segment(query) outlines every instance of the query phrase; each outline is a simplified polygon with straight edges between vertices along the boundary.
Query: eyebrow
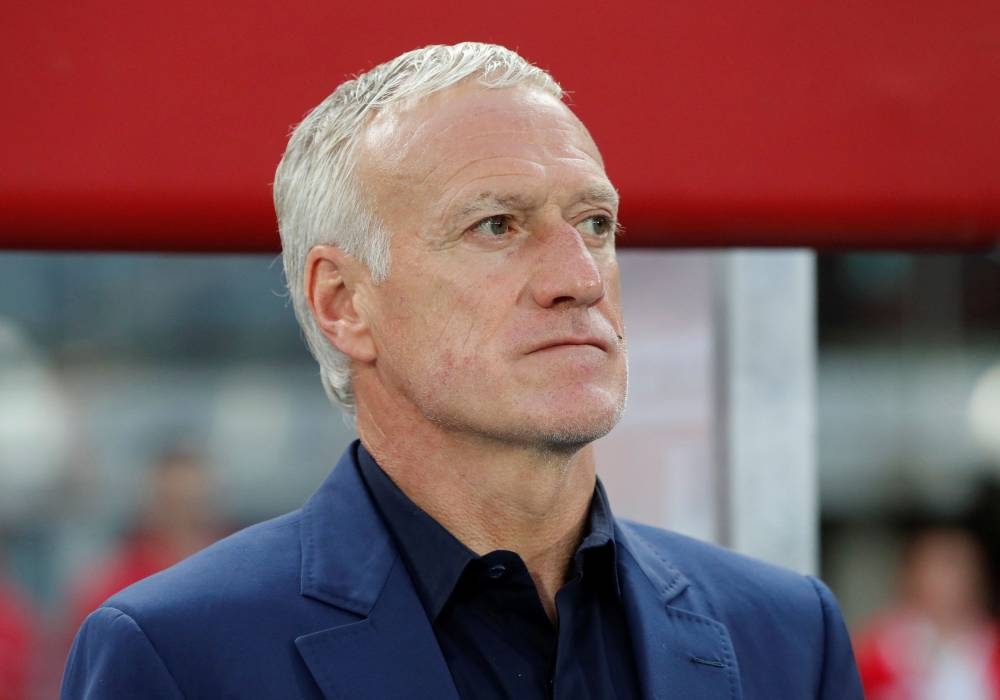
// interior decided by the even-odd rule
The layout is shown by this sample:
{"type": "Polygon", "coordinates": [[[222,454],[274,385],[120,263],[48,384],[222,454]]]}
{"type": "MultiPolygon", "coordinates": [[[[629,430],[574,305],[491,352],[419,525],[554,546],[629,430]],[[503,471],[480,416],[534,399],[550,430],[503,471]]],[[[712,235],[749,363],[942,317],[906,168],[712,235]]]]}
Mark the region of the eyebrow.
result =
{"type": "Polygon", "coordinates": [[[475,214],[489,212],[493,212],[497,210],[525,210],[531,208],[533,203],[531,198],[515,194],[507,194],[503,195],[493,192],[483,192],[460,208],[456,213],[454,219],[464,219],[475,214]]]}
{"type": "Polygon", "coordinates": [[[610,183],[596,184],[581,191],[574,199],[573,203],[588,202],[597,202],[609,204],[613,208],[617,209],[619,202],[619,197],[618,193],[610,183]]]}
{"type": "MultiPolygon", "coordinates": [[[[461,207],[450,219],[458,221],[482,213],[491,213],[500,210],[511,210],[524,211],[532,208],[536,203],[532,197],[515,194],[503,194],[488,191],[479,194],[472,200],[461,207]]],[[[611,184],[597,184],[586,188],[577,193],[571,201],[571,205],[587,202],[603,203],[609,205],[612,209],[617,209],[619,202],[619,195],[611,184]]]]}

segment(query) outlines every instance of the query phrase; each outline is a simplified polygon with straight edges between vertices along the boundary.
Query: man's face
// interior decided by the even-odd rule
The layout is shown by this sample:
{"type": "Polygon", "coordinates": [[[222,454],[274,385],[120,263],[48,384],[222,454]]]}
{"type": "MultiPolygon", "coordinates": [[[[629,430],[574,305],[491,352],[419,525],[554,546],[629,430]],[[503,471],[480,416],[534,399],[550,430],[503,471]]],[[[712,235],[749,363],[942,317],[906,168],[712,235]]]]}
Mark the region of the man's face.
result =
{"type": "Polygon", "coordinates": [[[360,147],[360,183],[391,236],[391,271],[387,281],[371,289],[365,305],[377,354],[373,373],[394,405],[450,430],[493,440],[539,446],[572,446],[589,442],[611,430],[624,406],[627,373],[614,238],[618,201],[592,139],[574,115],[556,98],[531,88],[489,90],[467,83],[378,116],[368,128],[360,147]]]}

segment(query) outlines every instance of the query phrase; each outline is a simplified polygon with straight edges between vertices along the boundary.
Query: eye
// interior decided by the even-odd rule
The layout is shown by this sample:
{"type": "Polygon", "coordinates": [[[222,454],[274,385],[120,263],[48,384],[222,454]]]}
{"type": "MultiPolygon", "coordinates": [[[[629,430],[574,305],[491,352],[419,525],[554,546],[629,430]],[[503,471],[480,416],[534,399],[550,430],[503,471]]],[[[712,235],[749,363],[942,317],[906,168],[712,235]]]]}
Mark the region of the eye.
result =
{"type": "Polygon", "coordinates": [[[482,220],[473,225],[471,229],[474,232],[486,233],[496,237],[502,236],[510,232],[511,228],[511,218],[507,215],[495,215],[482,220]]]}
{"type": "Polygon", "coordinates": [[[578,230],[587,235],[599,237],[603,237],[607,236],[613,232],[615,227],[614,222],[610,216],[604,215],[594,215],[582,220],[577,226],[578,230]]]}

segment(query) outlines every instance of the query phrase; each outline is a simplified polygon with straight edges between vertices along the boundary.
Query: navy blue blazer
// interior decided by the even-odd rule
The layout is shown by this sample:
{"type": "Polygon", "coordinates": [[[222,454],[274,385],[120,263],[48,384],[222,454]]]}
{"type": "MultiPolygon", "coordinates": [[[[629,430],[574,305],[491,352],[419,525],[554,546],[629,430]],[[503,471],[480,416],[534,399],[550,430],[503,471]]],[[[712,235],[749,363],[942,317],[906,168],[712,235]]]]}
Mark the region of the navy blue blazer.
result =
{"type": "MultiPolygon", "coordinates": [[[[407,572],[361,480],[353,445],[317,492],[299,510],[235,534],[171,568],[117,593],[87,619],[75,639],[63,680],[63,699],[289,698],[458,700],[445,660],[407,572]]],[[[863,700],[847,633],[833,597],[821,582],[672,533],[620,520],[615,524],[621,582],[641,686],[646,698],[686,700],[863,700]]]]}

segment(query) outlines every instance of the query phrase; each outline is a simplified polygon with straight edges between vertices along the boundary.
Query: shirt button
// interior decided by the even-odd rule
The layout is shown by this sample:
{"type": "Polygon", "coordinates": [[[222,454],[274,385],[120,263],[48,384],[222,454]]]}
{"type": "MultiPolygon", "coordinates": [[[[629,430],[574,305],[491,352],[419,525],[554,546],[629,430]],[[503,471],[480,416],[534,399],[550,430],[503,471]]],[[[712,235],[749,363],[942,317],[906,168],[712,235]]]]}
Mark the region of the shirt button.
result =
{"type": "Polygon", "coordinates": [[[490,566],[487,572],[489,577],[492,579],[498,579],[504,576],[507,572],[507,567],[502,564],[495,564],[497,565],[490,566]]]}

